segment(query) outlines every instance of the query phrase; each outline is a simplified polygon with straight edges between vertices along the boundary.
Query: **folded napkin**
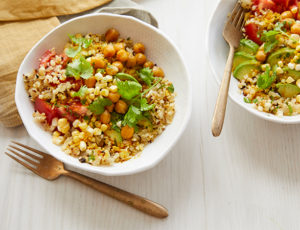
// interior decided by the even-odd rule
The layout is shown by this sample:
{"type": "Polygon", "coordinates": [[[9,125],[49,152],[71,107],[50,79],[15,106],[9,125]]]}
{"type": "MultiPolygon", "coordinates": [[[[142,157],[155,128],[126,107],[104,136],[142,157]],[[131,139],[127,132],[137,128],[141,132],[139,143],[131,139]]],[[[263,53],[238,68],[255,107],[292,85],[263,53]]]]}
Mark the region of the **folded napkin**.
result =
{"type": "Polygon", "coordinates": [[[14,127],[23,124],[18,114],[14,101],[15,81],[18,69],[24,57],[34,44],[48,32],[62,22],[83,14],[105,12],[132,16],[144,21],[158,28],[158,23],[151,13],[143,9],[137,4],[129,0],[115,0],[103,7],[98,7],[112,0],[87,0],[83,1],[75,0],[47,0],[42,1],[36,0],[25,0],[21,1],[17,0],[2,0],[0,4],[0,44],[4,44],[0,51],[0,105],[0,124],[6,127],[14,127]],[[44,17],[73,14],[77,13],[76,15],[45,18],[44,17]],[[33,2],[37,3],[36,7],[32,8],[27,7],[33,2]],[[23,19],[41,18],[33,20],[25,20],[23,19]],[[89,11],[81,13],[85,10],[89,11]]]}

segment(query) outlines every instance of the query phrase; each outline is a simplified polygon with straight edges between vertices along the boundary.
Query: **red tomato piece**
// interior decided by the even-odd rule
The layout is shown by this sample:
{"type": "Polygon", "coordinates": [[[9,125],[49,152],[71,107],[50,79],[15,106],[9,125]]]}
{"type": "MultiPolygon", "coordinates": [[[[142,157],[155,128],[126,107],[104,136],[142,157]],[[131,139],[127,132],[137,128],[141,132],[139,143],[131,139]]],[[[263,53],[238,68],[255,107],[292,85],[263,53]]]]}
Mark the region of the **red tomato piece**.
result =
{"type": "Polygon", "coordinates": [[[87,112],[88,111],[87,107],[80,104],[74,103],[70,105],[69,108],[72,112],[78,114],[80,116],[84,116],[87,112]]]}
{"type": "Polygon", "coordinates": [[[245,28],[245,32],[249,39],[260,45],[262,44],[262,40],[261,42],[260,38],[258,34],[258,32],[259,26],[254,23],[250,23],[248,24],[243,28],[245,28]]]}
{"type": "Polygon", "coordinates": [[[47,63],[50,62],[51,58],[55,56],[56,54],[54,50],[52,48],[51,50],[47,50],[42,56],[40,60],[40,66],[42,66],[46,67],[47,63]]]}
{"type": "Polygon", "coordinates": [[[68,112],[66,108],[62,107],[58,107],[57,109],[56,107],[56,111],[57,113],[59,118],[65,118],[69,121],[72,122],[76,120],[76,116],[71,114],[72,113],[68,112]]]}
{"type": "Polygon", "coordinates": [[[45,101],[41,99],[37,98],[36,98],[34,106],[34,109],[40,113],[44,113],[46,115],[46,119],[49,125],[50,124],[51,124],[53,118],[57,117],[58,116],[55,109],[51,108],[53,107],[45,101]]]}
{"type": "Polygon", "coordinates": [[[67,67],[66,66],[69,60],[69,57],[64,53],[63,53],[59,56],[62,58],[61,64],[63,67],[67,67]]]}

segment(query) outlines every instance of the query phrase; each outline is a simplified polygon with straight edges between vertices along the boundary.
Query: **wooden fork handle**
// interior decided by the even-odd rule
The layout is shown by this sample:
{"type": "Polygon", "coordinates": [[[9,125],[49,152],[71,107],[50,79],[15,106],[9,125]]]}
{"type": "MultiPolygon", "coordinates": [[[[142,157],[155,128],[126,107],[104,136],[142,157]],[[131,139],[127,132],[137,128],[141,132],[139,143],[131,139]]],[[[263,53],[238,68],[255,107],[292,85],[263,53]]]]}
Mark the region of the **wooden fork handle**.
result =
{"type": "Polygon", "coordinates": [[[72,171],[66,171],[65,175],[73,178],[109,196],[122,202],[147,214],[160,218],[164,218],[168,216],[168,210],[162,206],[154,202],[142,197],[133,194],[117,188],[99,181],[95,180],[72,171]]]}
{"type": "Polygon", "coordinates": [[[218,95],[217,101],[215,107],[214,113],[212,121],[212,133],[214,137],[219,136],[222,130],[225,114],[227,102],[228,92],[230,82],[234,53],[234,47],[230,45],[230,49],[229,53],[224,72],[218,95]]]}

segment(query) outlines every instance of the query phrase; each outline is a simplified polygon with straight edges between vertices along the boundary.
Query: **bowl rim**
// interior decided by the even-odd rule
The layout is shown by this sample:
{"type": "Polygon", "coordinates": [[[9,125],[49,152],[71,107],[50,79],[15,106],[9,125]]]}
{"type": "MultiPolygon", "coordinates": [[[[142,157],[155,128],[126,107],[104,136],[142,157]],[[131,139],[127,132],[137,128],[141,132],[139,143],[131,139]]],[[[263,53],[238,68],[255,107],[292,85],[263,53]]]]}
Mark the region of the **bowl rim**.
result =
{"type": "MultiPolygon", "coordinates": [[[[281,124],[299,124],[300,122],[300,114],[292,116],[293,120],[289,120],[284,118],[288,116],[279,117],[273,114],[268,113],[259,111],[254,108],[249,106],[245,103],[234,96],[232,94],[229,88],[229,90],[228,94],[230,99],[243,108],[247,111],[256,116],[265,120],[281,124]],[[296,119],[294,118],[299,117],[296,119]]],[[[212,55],[209,49],[210,49],[210,37],[212,25],[213,20],[222,2],[230,2],[228,1],[222,0],[218,0],[218,1],[209,19],[207,31],[206,36],[206,53],[208,57],[209,66],[213,73],[214,78],[218,86],[220,86],[220,80],[212,62],[212,55]]],[[[231,77],[231,82],[236,79],[232,75],[231,77]]]]}
{"type": "Polygon", "coordinates": [[[130,175],[145,171],[152,168],[158,164],[171,150],[177,142],[184,132],[190,119],[192,110],[192,87],[190,74],[182,55],[177,46],[166,34],[155,27],[134,17],[125,15],[121,15],[109,13],[93,13],[73,18],[61,24],[54,28],[41,38],[28,52],[24,58],[18,70],[16,81],[15,92],[15,101],[18,111],[20,111],[21,103],[18,99],[18,95],[19,93],[18,88],[20,88],[21,80],[17,80],[23,75],[20,71],[23,68],[25,61],[34,49],[39,46],[42,41],[52,33],[59,28],[65,26],[65,25],[85,18],[106,16],[119,18],[127,20],[130,20],[143,25],[148,29],[158,34],[168,41],[178,55],[178,57],[182,64],[182,66],[186,73],[185,75],[185,79],[187,82],[187,90],[186,94],[188,100],[186,101],[187,105],[187,110],[181,123],[180,129],[178,131],[172,142],[167,147],[162,154],[155,158],[148,164],[142,167],[134,168],[130,170],[122,171],[123,170],[115,171],[101,171],[101,168],[110,167],[114,166],[95,166],[88,164],[87,168],[80,164],[74,164],[73,162],[69,162],[65,159],[52,153],[47,147],[43,145],[41,140],[37,138],[31,133],[29,125],[26,121],[26,118],[23,114],[19,113],[25,127],[30,137],[34,139],[41,147],[47,151],[47,153],[66,164],[78,169],[92,173],[98,174],[106,176],[117,176],[130,175]]]}

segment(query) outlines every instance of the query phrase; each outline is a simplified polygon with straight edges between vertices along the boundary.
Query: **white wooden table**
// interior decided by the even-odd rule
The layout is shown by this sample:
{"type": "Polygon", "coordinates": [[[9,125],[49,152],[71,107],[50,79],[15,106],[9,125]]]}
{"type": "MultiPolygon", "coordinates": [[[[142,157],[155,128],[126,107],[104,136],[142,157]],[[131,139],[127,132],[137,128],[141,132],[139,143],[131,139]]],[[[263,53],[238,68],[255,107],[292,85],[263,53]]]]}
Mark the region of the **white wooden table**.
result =
{"type": "Polygon", "coordinates": [[[210,129],[211,119],[217,94],[218,87],[209,68],[205,48],[205,42],[208,20],[218,0],[201,1],[197,0],[184,1],[180,0],[138,0],[137,2],[151,11],[159,21],[160,28],[172,38],[182,51],[191,74],[193,82],[193,111],[191,120],[182,138],[167,157],[157,166],[150,170],[136,175],[120,177],[106,177],[89,174],[90,176],[161,203],[169,209],[169,218],[162,220],[148,216],[122,204],[68,178],[61,178],[53,182],[46,181],[32,173],[3,154],[8,142],[12,139],[40,148],[28,135],[24,127],[13,129],[0,128],[0,229],[6,230],[15,229],[29,230],[90,229],[116,230],[123,229],[129,230],[154,229],[175,230],[179,229],[190,230],[196,229],[249,230],[257,229],[270,230],[295,230],[300,228],[300,125],[289,126],[274,124],[255,117],[229,101],[223,133],[219,138],[213,138],[210,129]]]}

